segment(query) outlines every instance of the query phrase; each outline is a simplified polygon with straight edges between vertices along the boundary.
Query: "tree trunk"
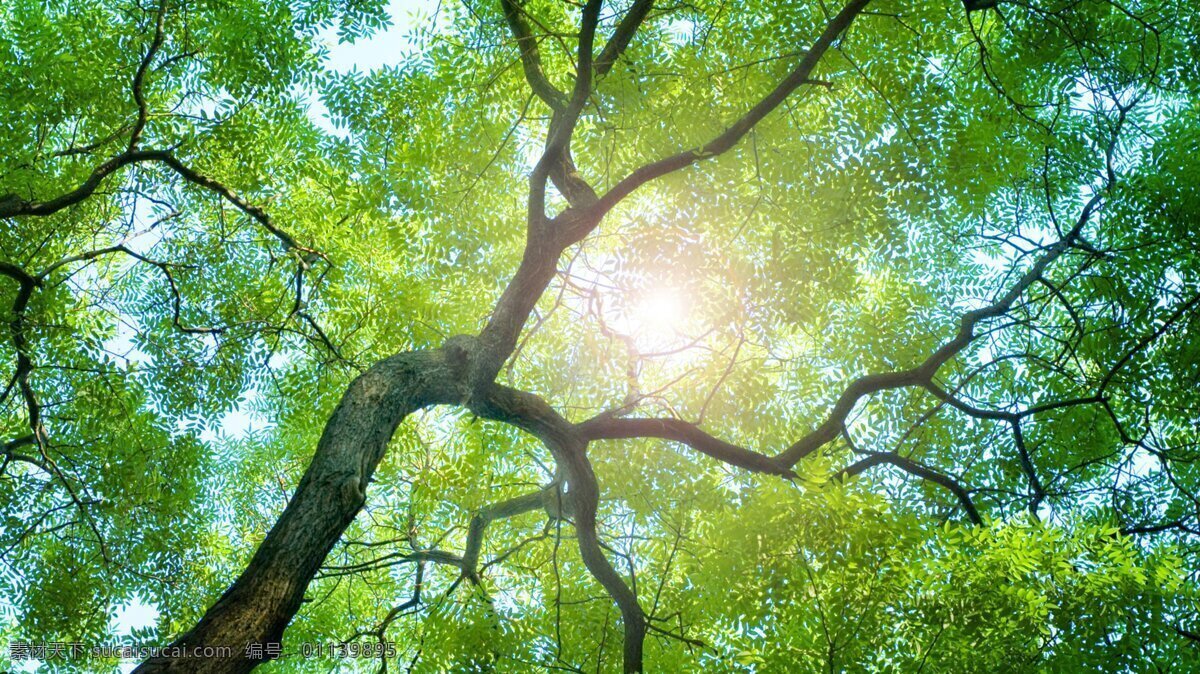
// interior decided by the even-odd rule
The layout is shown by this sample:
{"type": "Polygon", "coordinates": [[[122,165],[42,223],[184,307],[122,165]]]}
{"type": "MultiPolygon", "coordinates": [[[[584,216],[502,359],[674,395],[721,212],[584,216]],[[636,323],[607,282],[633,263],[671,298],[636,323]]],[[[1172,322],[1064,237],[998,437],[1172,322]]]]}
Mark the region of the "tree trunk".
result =
{"type": "Polygon", "coordinates": [[[142,663],[135,671],[139,674],[163,672],[243,673],[251,670],[262,661],[249,658],[248,648],[255,644],[280,643],[284,630],[302,604],[306,588],[328,554],[364,504],[365,490],[399,423],[412,411],[434,404],[454,402],[462,397],[455,370],[441,350],[403,353],[381,361],[353,381],[327,423],[314,456],[293,497],[241,576],[190,631],[178,638],[165,652],[142,663]]]}

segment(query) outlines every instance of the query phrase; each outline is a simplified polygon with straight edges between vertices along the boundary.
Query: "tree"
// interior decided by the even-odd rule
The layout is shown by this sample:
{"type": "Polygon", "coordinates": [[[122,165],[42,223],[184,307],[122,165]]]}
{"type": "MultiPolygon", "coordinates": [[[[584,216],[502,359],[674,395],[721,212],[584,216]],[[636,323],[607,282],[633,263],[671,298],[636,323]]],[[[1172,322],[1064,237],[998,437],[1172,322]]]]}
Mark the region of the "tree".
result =
{"type": "MultiPolygon", "coordinates": [[[[351,43],[388,25],[379,0],[74,0],[66,4],[16,0],[2,6],[0,303],[7,309],[0,402],[3,632],[8,641],[112,642],[112,611],[135,600],[155,608],[157,623],[129,637],[174,650],[150,654],[136,672],[246,672],[269,659],[277,671],[407,667],[411,671],[1189,671],[1196,666],[1200,383],[1200,110],[1196,19],[1187,4],[1164,0],[782,3],[511,0],[438,4],[420,18],[399,65],[346,73],[328,69],[322,31],[351,43]],[[330,127],[307,112],[316,100],[328,107],[330,127]],[[338,660],[330,643],[372,658],[338,660]],[[283,640],[282,654],[252,650],[283,640]]],[[[47,668],[106,670],[113,657],[49,657],[47,668]]]]}

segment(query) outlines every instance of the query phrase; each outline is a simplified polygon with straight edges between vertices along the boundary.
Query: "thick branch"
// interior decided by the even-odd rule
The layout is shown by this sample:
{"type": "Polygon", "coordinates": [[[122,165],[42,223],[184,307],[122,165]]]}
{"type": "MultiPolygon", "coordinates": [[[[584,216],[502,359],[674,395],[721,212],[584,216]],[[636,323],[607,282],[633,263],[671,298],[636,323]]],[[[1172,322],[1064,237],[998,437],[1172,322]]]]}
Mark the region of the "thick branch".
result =
{"type": "Polygon", "coordinates": [[[729,149],[807,79],[819,60],[870,0],[853,0],[832,20],[795,70],[775,89],[717,139],[697,150],[687,151],[641,168],[619,183],[609,193],[595,201],[589,197],[586,183],[575,184],[570,177],[577,176],[569,159],[569,145],[576,123],[590,92],[593,70],[592,47],[600,6],[599,0],[590,0],[584,8],[577,77],[571,98],[565,107],[555,113],[545,151],[531,174],[526,248],[521,264],[480,336],[480,345],[483,357],[475,359],[476,366],[471,378],[477,395],[491,383],[512,351],[533,307],[553,277],[558,258],[566,247],[582,239],[595,228],[606,213],[626,195],[647,181],[729,149]],[[547,180],[555,176],[566,176],[559,186],[574,206],[551,220],[545,217],[545,188],[547,180]]]}
{"type": "Polygon", "coordinates": [[[44,202],[28,201],[15,195],[9,195],[0,199],[0,218],[8,218],[22,216],[44,216],[52,214],[81,202],[93,194],[108,176],[127,165],[152,160],[156,158],[145,152],[135,151],[120,154],[98,165],[83,183],[76,188],[59,196],[44,202]]]}
{"type": "Polygon", "coordinates": [[[585,8],[580,40],[579,71],[570,99],[550,83],[542,66],[537,41],[525,19],[525,10],[513,0],[501,0],[501,4],[512,34],[517,41],[526,80],[532,91],[552,109],[546,148],[531,177],[528,203],[530,226],[545,218],[545,185],[548,177],[572,205],[580,206],[595,202],[597,197],[593,188],[579,175],[570,152],[570,136],[590,90],[591,74],[591,51],[600,8],[600,1],[590,3],[585,8]],[[587,70],[586,77],[583,70],[586,64],[587,70]]]}
{"type": "Polygon", "coordinates": [[[620,609],[624,629],[623,668],[626,673],[643,672],[643,647],[647,626],[645,615],[635,595],[607,559],[601,547],[596,528],[596,514],[599,498],[599,490],[594,473],[584,451],[586,445],[581,444],[576,448],[571,448],[565,466],[571,486],[572,503],[575,510],[575,527],[581,557],[591,573],[601,584],[620,609]]]}
{"type": "MultiPolygon", "coordinates": [[[[29,426],[34,441],[41,448],[44,433],[41,418],[41,407],[30,382],[30,377],[33,367],[28,336],[25,329],[26,323],[26,311],[35,289],[41,285],[41,281],[16,265],[0,262],[0,273],[16,281],[18,285],[17,292],[10,310],[11,314],[8,323],[10,340],[16,353],[16,367],[9,387],[16,385],[24,401],[27,412],[29,426]]],[[[0,400],[7,398],[10,389],[6,389],[0,400]]]]}
{"type": "Polygon", "coordinates": [[[678,419],[643,419],[598,417],[578,425],[579,433],[588,440],[646,438],[658,438],[681,443],[724,463],[750,471],[786,477],[794,477],[794,473],[775,458],[726,442],[710,435],[694,425],[678,419]]]}
{"type": "Polygon", "coordinates": [[[531,225],[537,219],[545,217],[545,192],[547,179],[551,180],[572,206],[578,208],[590,206],[596,202],[597,196],[593,188],[579,176],[571,155],[570,146],[575,128],[591,90],[593,71],[593,50],[595,34],[598,24],[602,0],[589,0],[584,7],[580,32],[577,72],[571,96],[564,107],[555,110],[549,126],[546,146],[530,177],[529,213],[531,225]]]}
{"type": "Polygon", "coordinates": [[[16,451],[22,447],[36,445],[35,435],[29,434],[14,439],[5,443],[0,454],[4,459],[0,466],[0,475],[4,474],[10,461],[15,461],[28,464],[36,467],[47,474],[53,474],[51,468],[38,458],[16,451]]]}
{"type": "MultiPolygon", "coordinates": [[[[513,350],[530,313],[554,275],[558,259],[564,249],[578,240],[571,236],[593,229],[597,221],[583,211],[597,200],[594,190],[579,176],[570,153],[571,137],[591,89],[593,44],[601,6],[601,0],[590,0],[584,7],[579,44],[578,72],[570,99],[554,108],[544,152],[531,173],[529,185],[526,243],[521,263],[497,304],[487,324],[480,333],[472,363],[471,383],[474,394],[479,398],[492,382],[513,350]],[[545,210],[547,180],[552,180],[573,206],[553,219],[547,218],[545,210]]],[[[509,0],[503,0],[507,15],[515,17],[514,33],[520,42],[528,30],[517,12],[522,11],[509,0]]],[[[536,92],[540,82],[536,77],[529,82],[536,92]]]]}

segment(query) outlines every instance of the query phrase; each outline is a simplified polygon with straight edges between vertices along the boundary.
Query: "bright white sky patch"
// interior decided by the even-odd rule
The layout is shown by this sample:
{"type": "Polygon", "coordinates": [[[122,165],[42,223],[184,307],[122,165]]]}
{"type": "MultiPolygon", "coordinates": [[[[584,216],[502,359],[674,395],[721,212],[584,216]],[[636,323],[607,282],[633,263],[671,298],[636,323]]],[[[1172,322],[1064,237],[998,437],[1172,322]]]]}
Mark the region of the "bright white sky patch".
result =
{"type": "Polygon", "coordinates": [[[329,58],[326,65],[329,69],[342,73],[353,71],[365,72],[386,66],[394,66],[400,63],[408,49],[414,45],[410,35],[421,20],[429,20],[429,4],[414,0],[390,0],[387,10],[391,25],[367,38],[357,40],[353,43],[339,43],[336,24],[322,31],[318,37],[329,48],[329,58]]]}
{"type": "Polygon", "coordinates": [[[129,635],[132,631],[152,627],[158,622],[159,612],[155,607],[144,602],[140,598],[136,598],[127,604],[117,609],[112,622],[113,634],[119,637],[129,635]]]}
{"type": "MultiPolygon", "coordinates": [[[[399,65],[414,45],[413,34],[420,22],[432,21],[430,3],[413,0],[391,0],[386,10],[390,19],[390,26],[368,37],[351,43],[339,42],[336,24],[322,31],[317,37],[328,47],[328,58],[325,64],[329,70],[338,73],[367,72],[387,66],[399,65]]],[[[315,92],[310,92],[308,114],[313,123],[324,131],[336,135],[341,135],[330,121],[328,109],[315,92]]]]}

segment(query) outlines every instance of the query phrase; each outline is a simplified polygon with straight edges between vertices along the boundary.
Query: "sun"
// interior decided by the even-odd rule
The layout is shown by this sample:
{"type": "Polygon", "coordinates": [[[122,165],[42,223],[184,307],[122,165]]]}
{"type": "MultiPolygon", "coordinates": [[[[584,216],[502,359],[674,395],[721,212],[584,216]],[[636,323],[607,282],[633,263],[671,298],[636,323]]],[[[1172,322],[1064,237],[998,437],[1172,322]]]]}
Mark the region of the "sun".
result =
{"type": "Polygon", "coordinates": [[[648,289],[635,298],[628,314],[629,332],[640,352],[664,351],[679,348],[686,338],[686,327],[689,321],[691,312],[691,301],[687,294],[679,288],[663,286],[648,289]]]}

